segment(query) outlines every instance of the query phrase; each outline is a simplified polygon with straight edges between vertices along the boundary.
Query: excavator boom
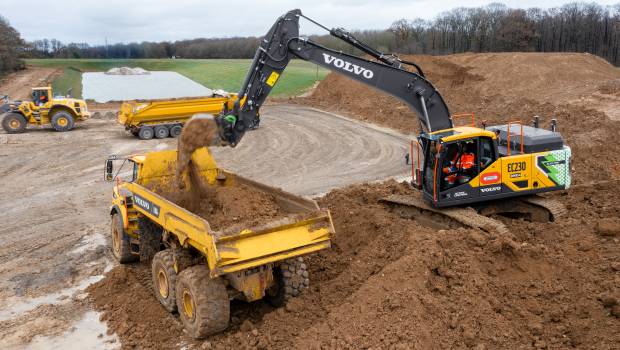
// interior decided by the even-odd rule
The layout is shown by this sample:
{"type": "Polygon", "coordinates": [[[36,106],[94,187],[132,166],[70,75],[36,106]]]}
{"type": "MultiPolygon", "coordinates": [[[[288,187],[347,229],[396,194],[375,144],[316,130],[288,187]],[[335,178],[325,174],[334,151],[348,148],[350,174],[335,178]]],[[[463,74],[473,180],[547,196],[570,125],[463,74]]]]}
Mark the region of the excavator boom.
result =
{"type": "Polygon", "coordinates": [[[348,43],[378,60],[373,61],[327,48],[299,36],[299,19],[303,16],[300,10],[292,10],[279,18],[263,39],[255,55],[243,85],[239,93],[239,102],[245,97],[244,103],[237,103],[230,113],[216,118],[222,139],[234,147],[258,117],[260,108],[292,58],[299,58],[316,64],[375,88],[393,96],[407,104],[417,115],[423,131],[431,132],[452,127],[449,110],[441,95],[431,83],[425,79],[421,70],[415,63],[400,60],[397,56],[383,54],[362,43],[343,29],[330,29],[330,34],[348,43]],[[415,66],[419,74],[402,69],[402,64],[415,66]]]}

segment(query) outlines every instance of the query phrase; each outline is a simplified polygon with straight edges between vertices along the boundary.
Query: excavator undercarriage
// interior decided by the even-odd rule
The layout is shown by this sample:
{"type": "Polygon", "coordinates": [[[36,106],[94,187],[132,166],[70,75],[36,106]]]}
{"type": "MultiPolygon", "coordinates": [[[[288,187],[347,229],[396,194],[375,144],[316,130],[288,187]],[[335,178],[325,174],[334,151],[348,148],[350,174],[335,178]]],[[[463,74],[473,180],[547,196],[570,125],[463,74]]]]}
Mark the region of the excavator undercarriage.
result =
{"type": "Polygon", "coordinates": [[[493,216],[501,215],[513,218],[517,217],[534,222],[552,222],[560,220],[567,214],[566,208],[559,202],[553,199],[535,195],[473,204],[467,207],[436,208],[431,205],[419,195],[391,195],[381,200],[394,212],[405,218],[415,219],[423,225],[438,229],[444,229],[460,227],[476,228],[489,233],[502,234],[508,234],[509,230],[502,222],[493,216]]]}

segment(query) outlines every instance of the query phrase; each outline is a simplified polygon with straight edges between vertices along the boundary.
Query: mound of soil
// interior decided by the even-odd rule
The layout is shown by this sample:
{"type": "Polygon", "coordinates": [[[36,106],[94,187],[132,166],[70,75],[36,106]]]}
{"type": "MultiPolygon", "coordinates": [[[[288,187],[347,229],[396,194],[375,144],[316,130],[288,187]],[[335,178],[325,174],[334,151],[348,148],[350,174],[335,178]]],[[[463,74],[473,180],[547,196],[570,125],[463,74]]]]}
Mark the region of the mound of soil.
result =
{"type": "Polygon", "coordinates": [[[187,343],[216,349],[265,348],[285,349],[292,348],[543,348],[587,347],[610,350],[620,342],[620,333],[613,331],[620,326],[617,285],[620,268],[618,236],[602,235],[593,223],[604,217],[619,217],[620,211],[614,192],[620,181],[577,187],[569,192],[555,195],[568,205],[572,216],[561,223],[535,224],[518,219],[501,218],[515,235],[516,239],[494,236],[484,232],[465,228],[438,230],[426,227],[415,221],[401,218],[377,200],[389,194],[407,194],[411,191],[407,186],[392,181],[382,184],[360,185],[334,191],[319,201],[332,211],[336,232],[332,248],[307,258],[311,281],[311,289],[282,308],[274,309],[262,302],[232,304],[231,328],[201,344],[188,339],[181,330],[177,319],[167,314],[151,294],[148,284],[135,283],[140,279],[149,280],[148,268],[138,277],[132,267],[117,267],[89,290],[97,309],[101,310],[111,329],[119,333],[123,347],[147,347],[157,341],[156,348],[167,348],[187,343]]]}
{"type": "Polygon", "coordinates": [[[240,229],[264,225],[272,221],[286,217],[288,214],[279,207],[274,196],[242,184],[236,184],[224,187],[204,185],[192,185],[190,190],[163,191],[159,194],[176,204],[206,219],[213,230],[230,230],[236,228],[240,229]]]}

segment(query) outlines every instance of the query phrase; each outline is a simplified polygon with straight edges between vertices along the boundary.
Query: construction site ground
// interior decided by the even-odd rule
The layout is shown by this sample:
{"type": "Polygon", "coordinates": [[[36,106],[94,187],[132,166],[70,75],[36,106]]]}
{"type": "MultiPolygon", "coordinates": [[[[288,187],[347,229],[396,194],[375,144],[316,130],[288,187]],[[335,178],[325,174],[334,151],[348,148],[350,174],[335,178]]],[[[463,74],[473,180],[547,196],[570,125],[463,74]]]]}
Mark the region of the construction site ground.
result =
{"type": "Polygon", "coordinates": [[[574,187],[567,191],[548,195],[566,205],[569,215],[557,223],[532,223],[519,218],[494,217],[507,227],[510,234],[489,233],[474,229],[454,227],[438,218],[431,224],[401,217],[379,199],[389,195],[416,195],[408,185],[399,182],[408,171],[403,159],[408,138],[400,134],[416,132],[416,117],[403,105],[368,88],[333,74],[316,87],[312,95],[264,108],[261,128],[248,134],[238,149],[218,149],[212,152],[222,167],[302,195],[320,196],[319,204],[332,210],[336,232],[332,248],[308,258],[311,282],[310,290],[277,310],[262,302],[232,304],[231,328],[202,342],[187,338],[177,317],[166,312],[153,296],[148,265],[119,266],[113,263],[109,249],[109,202],[111,186],[103,181],[103,160],[110,154],[124,154],[175,147],[175,141],[138,141],[109,118],[92,119],[68,134],[41,129],[18,135],[0,134],[0,173],[5,185],[0,189],[3,244],[0,248],[0,343],[6,349],[78,342],[100,348],[194,348],[203,349],[276,348],[427,349],[432,348],[617,349],[620,342],[620,209],[617,189],[620,184],[620,146],[615,142],[619,134],[620,70],[589,54],[467,54],[437,57],[410,57],[424,68],[428,78],[438,86],[453,112],[475,112],[479,120],[487,120],[489,125],[517,119],[529,122],[533,115],[541,115],[545,127],[554,116],[561,132],[573,150],[574,187]],[[308,105],[346,115],[347,119],[312,109],[308,105]],[[373,127],[353,120],[358,119],[378,125],[373,127]]]}

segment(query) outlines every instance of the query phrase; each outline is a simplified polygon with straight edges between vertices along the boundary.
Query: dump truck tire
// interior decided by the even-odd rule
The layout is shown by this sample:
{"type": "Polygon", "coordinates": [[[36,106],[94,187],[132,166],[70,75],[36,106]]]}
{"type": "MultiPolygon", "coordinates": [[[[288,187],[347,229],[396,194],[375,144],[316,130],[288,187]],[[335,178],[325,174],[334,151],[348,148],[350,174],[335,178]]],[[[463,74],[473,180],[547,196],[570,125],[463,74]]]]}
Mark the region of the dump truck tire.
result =
{"type": "Polygon", "coordinates": [[[157,139],[163,139],[168,137],[169,135],[169,131],[167,126],[156,126],[154,129],[154,134],[157,139]]]}
{"type": "Polygon", "coordinates": [[[181,135],[182,129],[182,125],[175,125],[171,127],[169,133],[170,137],[175,138],[176,138],[181,135]]]}
{"type": "Polygon", "coordinates": [[[152,127],[148,126],[141,126],[138,133],[138,137],[143,140],[149,140],[153,138],[154,136],[154,131],[152,127]]]}
{"type": "Polygon", "coordinates": [[[177,312],[176,293],[177,270],[173,254],[170,250],[166,249],[155,254],[152,261],[152,277],[153,287],[156,297],[165,309],[170,312],[177,312]]]}
{"type": "Polygon", "coordinates": [[[26,118],[22,115],[17,113],[6,113],[3,117],[2,122],[2,126],[5,131],[10,134],[21,133],[25,130],[27,126],[27,122],[26,118]]]}
{"type": "Polygon", "coordinates": [[[177,305],[181,320],[190,336],[197,339],[201,339],[224,330],[228,327],[230,315],[230,304],[228,294],[224,283],[221,278],[210,278],[208,267],[202,264],[190,267],[180,273],[177,279],[176,289],[177,305]]]}
{"type": "Polygon", "coordinates": [[[129,238],[124,231],[123,224],[121,218],[119,214],[113,214],[111,218],[112,251],[116,259],[122,264],[138,261],[138,256],[132,254],[131,252],[129,238]]]}
{"type": "Polygon", "coordinates": [[[275,284],[266,291],[265,297],[268,303],[275,307],[279,307],[285,304],[287,300],[300,295],[303,291],[309,287],[309,277],[306,265],[302,257],[286,260],[276,267],[273,270],[275,284]]]}
{"type": "Polygon", "coordinates": [[[51,118],[51,125],[56,131],[63,132],[71,130],[74,126],[75,121],[73,116],[68,112],[60,110],[54,113],[51,118]]]}

